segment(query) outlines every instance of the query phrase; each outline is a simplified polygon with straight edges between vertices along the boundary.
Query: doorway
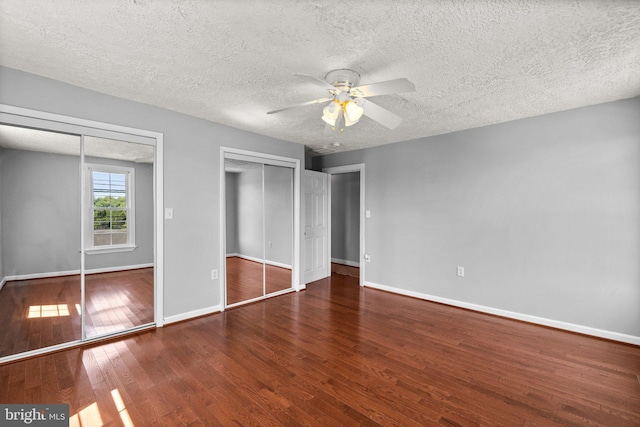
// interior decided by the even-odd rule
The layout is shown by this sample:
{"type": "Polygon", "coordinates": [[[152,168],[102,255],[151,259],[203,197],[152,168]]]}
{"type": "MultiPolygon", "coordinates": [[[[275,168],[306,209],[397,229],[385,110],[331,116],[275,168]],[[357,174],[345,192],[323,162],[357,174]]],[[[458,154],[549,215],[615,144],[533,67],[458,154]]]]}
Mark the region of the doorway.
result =
{"type": "Polygon", "coordinates": [[[356,171],[331,175],[331,270],[332,274],[340,274],[359,278],[360,260],[360,226],[359,209],[360,199],[359,195],[360,189],[360,172],[356,171]]]}
{"type": "Polygon", "coordinates": [[[358,277],[360,286],[364,286],[365,280],[365,221],[367,212],[365,208],[365,164],[356,164],[344,166],[326,168],[322,170],[330,176],[329,194],[329,258],[332,273],[344,274],[358,277]]]}

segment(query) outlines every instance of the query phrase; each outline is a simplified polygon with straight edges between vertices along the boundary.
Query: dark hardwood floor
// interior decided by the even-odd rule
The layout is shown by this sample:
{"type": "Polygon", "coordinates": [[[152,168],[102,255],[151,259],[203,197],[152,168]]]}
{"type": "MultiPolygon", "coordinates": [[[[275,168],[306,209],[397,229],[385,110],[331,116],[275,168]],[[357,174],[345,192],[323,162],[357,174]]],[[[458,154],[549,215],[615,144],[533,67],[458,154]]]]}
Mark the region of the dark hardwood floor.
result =
{"type": "Polygon", "coordinates": [[[226,258],[227,289],[226,290],[227,295],[226,300],[227,304],[232,304],[263,296],[266,290],[266,295],[286,289],[292,288],[292,270],[267,264],[263,267],[262,263],[257,262],[234,256],[226,258]],[[263,284],[263,273],[266,279],[263,284]]]}
{"type": "Polygon", "coordinates": [[[640,347],[593,338],[396,295],[358,286],[355,277],[337,275],[308,285],[306,291],[292,293],[100,345],[69,350],[0,366],[0,403],[69,403],[73,425],[134,425],[247,425],[374,426],[378,425],[437,426],[640,426],[640,347]]]}
{"type": "Polygon", "coordinates": [[[359,267],[355,267],[337,263],[331,263],[331,270],[332,274],[337,274],[351,276],[357,278],[360,276],[360,271],[359,267]]]}
{"type": "Polygon", "coordinates": [[[87,337],[93,337],[154,322],[154,272],[153,268],[140,269],[87,275],[85,279],[86,305],[87,312],[85,329],[87,337]]]}
{"type": "MultiPolygon", "coordinates": [[[[0,292],[0,357],[81,339],[81,306],[80,275],[16,281],[7,282],[0,292]]],[[[86,336],[91,337],[153,322],[154,306],[153,268],[87,275],[85,279],[86,301],[86,336]]]]}

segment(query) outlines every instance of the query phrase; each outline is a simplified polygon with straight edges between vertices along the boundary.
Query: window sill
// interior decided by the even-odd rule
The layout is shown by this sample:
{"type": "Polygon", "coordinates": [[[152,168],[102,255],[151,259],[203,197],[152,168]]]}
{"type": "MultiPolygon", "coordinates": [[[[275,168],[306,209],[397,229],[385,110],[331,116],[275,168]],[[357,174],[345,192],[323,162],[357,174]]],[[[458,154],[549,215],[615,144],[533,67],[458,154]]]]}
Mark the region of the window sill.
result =
{"type": "Polygon", "coordinates": [[[85,254],[97,254],[107,253],[130,252],[134,250],[138,247],[134,245],[119,245],[117,246],[93,247],[94,248],[85,249],[85,254]]]}

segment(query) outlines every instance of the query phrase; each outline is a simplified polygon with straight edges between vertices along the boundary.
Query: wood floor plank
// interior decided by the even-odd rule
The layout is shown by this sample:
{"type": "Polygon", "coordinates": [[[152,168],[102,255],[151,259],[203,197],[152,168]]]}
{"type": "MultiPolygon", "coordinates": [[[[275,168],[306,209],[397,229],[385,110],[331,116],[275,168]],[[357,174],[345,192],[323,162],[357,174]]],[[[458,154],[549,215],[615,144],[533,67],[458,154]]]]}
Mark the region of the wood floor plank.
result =
{"type": "MultiPolygon", "coordinates": [[[[125,414],[136,426],[153,425],[284,425],[333,426],[428,425],[451,426],[487,425],[558,426],[573,425],[640,426],[640,347],[575,334],[360,287],[356,278],[338,274],[308,285],[304,292],[291,293],[108,343],[79,348],[0,366],[0,400],[16,403],[70,403],[72,415],[85,417],[96,408],[105,425],[120,425],[125,414]],[[115,390],[123,402],[119,409],[114,396],[115,390]]],[[[123,304],[135,306],[127,314],[136,317],[134,291],[111,303],[97,299],[96,307],[111,309],[123,304]]],[[[106,323],[120,320],[107,317],[106,323]]]]}
{"type": "Polygon", "coordinates": [[[291,289],[293,285],[292,278],[292,270],[287,268],[279,267],[234,256],[226,258],[226,300],[227,304],[233,304],[267,295],[287,289],[291,289]]]}
{"type": "MultiPolygon", "coordinates": [[[[80,275],[58,277],[12,281],[5,284],[0,292],[0,324],[4,326],[0,332],[0,357],[6,356],[81,339],[80,291],[80,275]]],[[[154,305],[153,267],[133,270],[86,275],[86,336],[91,337],[121,330],[153,322],[154,305]]]]}

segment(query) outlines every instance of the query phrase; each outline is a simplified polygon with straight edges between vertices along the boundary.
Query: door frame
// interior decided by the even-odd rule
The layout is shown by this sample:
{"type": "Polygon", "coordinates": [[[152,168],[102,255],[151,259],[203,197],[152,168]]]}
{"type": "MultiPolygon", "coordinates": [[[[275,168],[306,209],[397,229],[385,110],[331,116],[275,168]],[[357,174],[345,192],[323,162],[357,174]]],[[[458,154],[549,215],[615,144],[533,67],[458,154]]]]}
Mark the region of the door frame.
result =
{"type": "MultiPolygon", "coordinates": [[[[300,219],[300,189],[301,163],[299,159],[265,153],[229,147],[221,146],[219,160],[220,178],[219,199],[220,237],[219,279],[220,287],[220,311],[224,312],[227,306],[226,301],[226,192],[225,157],[227,153],[256,159],[264,164],[277,164],[283,162],[293,164],[293,218],[292,267],[292,290],[299,291],[305,287],[301,282],[300,263],[300,240],[301,236],[300,219]]],[[[276,294],[269,295],[242,302],[241,304],[262,300],[276,294]]],[[[290,288],[277,294],[291,292],[290,288]]],[[[240,304],[231,304],[235,307],[240,304]]]]}
{"type": "MultiPolygon", "coordinates": [[[[132,142],[147,144],[149,139],[155,140],[154,174],[153,179],[154,203],[154,321],[154,327],[162,327],[164,323],[164,217],[163,180],[163,133],[118,125],[36,110],[13,106],[5,104],[0,104],[0,122],[20,126],[36,128],[44,130],[70,133],[85,136],[94,136],[108,138],[124,134],[132,142]]],[[[83,333],[82,339],[29,351],[1,358],[0,363],[12,361],[86,344],[93,341],[97,341],[116,336],[129,334],[133,331],[150,327],[148,324],[143,326],[89,338],[85,338],[83,333]]],[[[84,277],[84,253],[81,259],[81,277],[84,277]]],[[[81,222],[81,240],[84,236],[84,229],[81,222]]],[[[80,180],[85,179],[83,173],[80,180]]],[[[82,223],[84,215],[80,215],[82,223]]],[[[82,190],[80,197],[84,197],[82,190]]],[[[84,297],[82,302],[84,306],[84,297]]]]}
{"type": "MultiPolygon", "coordinates": [[[[338,174],[356,172],[360,172],[360,195],[359,214],[360,218],[359,235],[359,285],[364,287],[365,281],[365,271],[366,267],[365,256],[365,172],[365,164],[362,163],[348,165],[323,168],[322,172],[329,174],[329,178],[333,175],[338,174]]],[[[331,266],[331,233],[332,229],[331,210],[332,199],[331,194],[331,179],[329,179],[328,192],[328,262],[331,266]]]]}

